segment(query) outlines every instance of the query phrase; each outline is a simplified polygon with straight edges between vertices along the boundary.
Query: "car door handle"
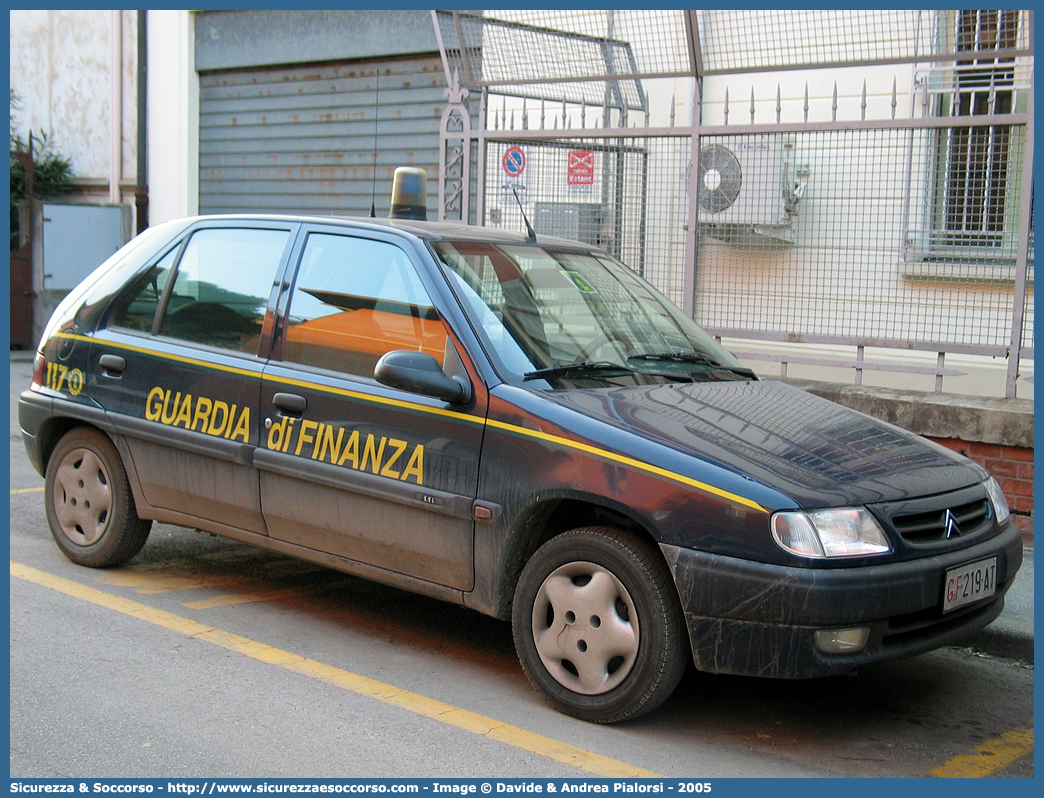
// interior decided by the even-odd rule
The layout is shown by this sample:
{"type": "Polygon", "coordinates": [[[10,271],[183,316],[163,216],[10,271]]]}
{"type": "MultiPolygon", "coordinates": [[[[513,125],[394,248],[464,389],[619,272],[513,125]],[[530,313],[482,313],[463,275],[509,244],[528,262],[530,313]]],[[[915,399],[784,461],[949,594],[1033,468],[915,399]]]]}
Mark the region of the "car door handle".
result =
{"type": "Polygon", "coordinates": [[[304,413],[307,407],[307,401],[304,396],[288,393],[279,392],[273,395],[273,404],[283,412],[296,415],[300,415],[304,413]]]}
{"type": "Polygon", "coordinates": [[[104,375],[112,377],[120,377],[127,366],[124,358],[120,356],[109,354],[103,354],[99,360],[99,364],[104,375]]]}

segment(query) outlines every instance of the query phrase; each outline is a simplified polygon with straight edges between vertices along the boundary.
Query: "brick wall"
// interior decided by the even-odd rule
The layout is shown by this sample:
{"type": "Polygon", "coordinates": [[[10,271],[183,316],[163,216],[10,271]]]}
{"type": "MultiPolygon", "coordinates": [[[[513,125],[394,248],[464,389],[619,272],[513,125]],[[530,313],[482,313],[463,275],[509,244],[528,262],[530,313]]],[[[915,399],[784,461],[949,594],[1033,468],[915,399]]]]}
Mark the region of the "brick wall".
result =
{"type": "Polygon", "coordinates": [[[932,437],[935,441],[970,458],[986,467],[996,479],[1004,493],[1012,513],[1013,519],[1032,545],[1034,500],[1033,485],[1034,449],[1028,448],[932,437]]]}

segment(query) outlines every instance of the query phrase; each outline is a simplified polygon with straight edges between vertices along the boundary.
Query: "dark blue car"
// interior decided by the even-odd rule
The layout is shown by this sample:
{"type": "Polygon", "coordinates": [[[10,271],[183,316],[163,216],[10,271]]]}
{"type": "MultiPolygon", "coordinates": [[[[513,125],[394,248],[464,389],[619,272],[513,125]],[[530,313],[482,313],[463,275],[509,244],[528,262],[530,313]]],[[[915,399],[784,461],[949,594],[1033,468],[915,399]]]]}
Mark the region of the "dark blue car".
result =
{"type": "Polygon", "coordinates": [[[602,251],[569,241],[425,221],[215,215],[169,222],[136,237],[67,297],[46,328],[19,412],[27,453],[46,481],[46,510],[55,542],[74,562],[101,568],[129,560],[144,546],[152,520],[199,528],[512,620],[519,657],[532,683],[560,710],[596,722],[617,722],[650,711],[669,696],[691,660],[704,671],[789,678],[822,676],[956,642],[996,618],[1022,559],[1022,543],[998,486],[983,468],[931,442],[775,381],[759,379],[647,283],[602,251]]]}

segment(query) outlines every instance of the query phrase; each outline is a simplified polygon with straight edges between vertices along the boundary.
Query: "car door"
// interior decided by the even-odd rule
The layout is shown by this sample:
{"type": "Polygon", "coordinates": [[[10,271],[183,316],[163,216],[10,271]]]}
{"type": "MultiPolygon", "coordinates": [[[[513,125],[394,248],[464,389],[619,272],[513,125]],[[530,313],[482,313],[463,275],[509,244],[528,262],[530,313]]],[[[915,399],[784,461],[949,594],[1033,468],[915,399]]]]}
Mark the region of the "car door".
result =
{"type": "Polygon", "coordinates": [[[476,487],[485,408],[485,390],[474,390],[470,405],[460,406],[383,386],[373,378],[374,364],[387,351],[406,349],[430,353],[449,370],[466,375],[464,353],[431,298],[434,284],[419,265],[416,250],[390,234],[317,227],[307,230],[291,259],[297,264],[296,276],[281,302],[276,346],[264,377],[261,402],[264,430],[257,454],[264,515],[271,537],[451,588],[469,590],[473,582],[472,558],[476,487]]]}
{"type": "Polygon", "coordinates": [[[265,330],[267,307],[275,295],[274,282],[288,250],[294,226],[262,223],[234,224],[198,224],[158,257],[115,303],[104,328],[96,334],[91,349],[92,391],[121,435],[143,495],[149,505],[180,514],[183,524],[194,518],[264,534],[257,477],[251,461],[259,438],[258,409],[262,372],[272,333],[265,330]]]}

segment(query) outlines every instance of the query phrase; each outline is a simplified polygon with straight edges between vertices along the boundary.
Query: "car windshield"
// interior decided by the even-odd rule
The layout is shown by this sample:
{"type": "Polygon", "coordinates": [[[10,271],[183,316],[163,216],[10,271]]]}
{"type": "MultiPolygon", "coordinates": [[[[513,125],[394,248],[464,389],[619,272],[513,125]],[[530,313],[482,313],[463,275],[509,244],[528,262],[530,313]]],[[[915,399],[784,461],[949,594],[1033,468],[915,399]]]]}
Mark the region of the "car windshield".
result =
{"type": "Polygon", "coordinates": [[[438,241],[431,245],[449,272],[455,290],[474,321],[506,382],[544,387],[580,387],[596,384],[632,385],[680,381],[755,379],[755,374],[744,367],[672,303],[622,264],[599,252],[523,244],[509,245],[480,242],[438,241]]]}

